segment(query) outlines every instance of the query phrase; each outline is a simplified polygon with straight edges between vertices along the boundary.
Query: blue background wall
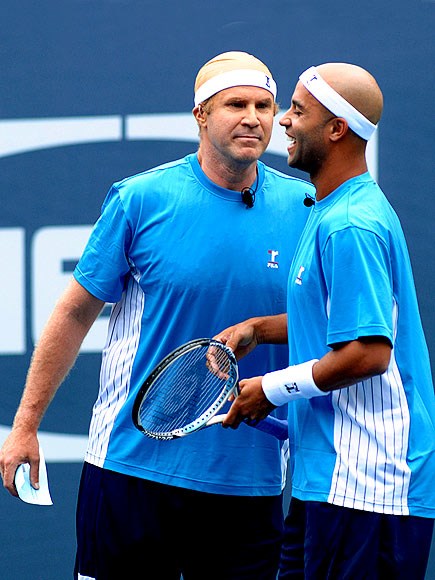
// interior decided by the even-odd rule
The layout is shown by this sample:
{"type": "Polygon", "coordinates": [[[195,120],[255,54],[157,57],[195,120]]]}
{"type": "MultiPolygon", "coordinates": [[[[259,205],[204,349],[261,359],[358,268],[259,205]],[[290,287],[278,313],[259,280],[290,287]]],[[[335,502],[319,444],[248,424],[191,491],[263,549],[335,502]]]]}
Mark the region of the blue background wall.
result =
{"type": "MultiPolygon", "coordinates": [[[[195,150],[195,145],[180,124],[192,108],[192,85],[198,68],[210,58],[225,50],[244,50],[255,54],[269,65],[279,86],[278,99],[285,110],[298,74],[310,65],[331,61],[348,61],[366,67],[378,80],[385,96],[385,111],[378,134],[378,180],[401,218],[411,253],[424,327],[433,361],[435,357],[434,265],[433,124],[433,93],[435,2],[431,0],[384,2],[338,0],[334,2],[279,0],[202,1],[98,0],[21,0],[2,4],[0,47],[0,198],[0,270],[5,277],[0,292],[0,440],[6,435],[18,403],[35,338],[55,288],[70,273],[78,248],[59,250],[57,242],[72,236],[70,227],[89,226],[96,220],[104,195],[113,181],[195,150]],[[181,113],[163,121],[161,135],[148,128],[135,139],[130,129],[132,115],[181,113]],[[41,233],[53,232],[52,255],[45,251],[41,233]],[[40,143],[48,133],[53,136],[51,145],[40,143]]],[[[84,351],[43,421],[42,429],[47,435],[43,442],[47,457],[53,507],[28,506],[2,492],[0,496],[0,574],[3,579],[61,580],[71,577],[74,553],[74,512],[80,468],[79,458],[97,388],[99,357],[97,346],[84,351]],[[68,436],[63,444],[59,434],[68,436]]],[[[285,172],[290,172],[284,156],[270,151],[263,160],[285,172]]],[[[428,578],[435,578],[435,556],[432,556],[428,578]]]]}

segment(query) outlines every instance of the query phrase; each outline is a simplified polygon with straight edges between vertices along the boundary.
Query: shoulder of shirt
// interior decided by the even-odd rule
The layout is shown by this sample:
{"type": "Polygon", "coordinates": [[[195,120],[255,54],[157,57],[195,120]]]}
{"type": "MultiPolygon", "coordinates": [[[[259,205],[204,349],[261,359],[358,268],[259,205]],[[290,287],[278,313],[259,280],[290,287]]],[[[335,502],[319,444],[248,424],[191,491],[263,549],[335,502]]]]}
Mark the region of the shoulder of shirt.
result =
{"type": "Polygon", "coordinates": [[[190,165],[188,161],[188,155],[186,157],[172,161],[168,162],[162,164],[133,175],[126,177],[119,181],[113,183],[113,187],[119,189],[132,185],[139,184],[148,179],[151,179],[155,176],[161,175],[164,172],[170,171],[172,169],[178,169],[183,166],[190,165]]]}
{"type": "MultiPolygon", "coordinates": [[[[358,231],[363,235],[367,234],[385,237],[390,227],[390,219],[397,216],[379,185],[367,174],[353,178],[353,180],[347,184],[342,193],[329,207],[320,223],[319,227],[328,237],[340,233],[348,233],[353,230],[358,231]]],[[[316,204],[316,212],[322,209],[316,204]]]]}
{"type": "Polygon", "coordinates": [[[265,171],[265,175],[269,175],[270,177],[285,180],[295,185],[297,184],[305,188],[309,187],[308,188],[314,191],[314,187],[312,183],[304,179],[289,175],[282,172],[263,163],[264,171],[265,171]]]}

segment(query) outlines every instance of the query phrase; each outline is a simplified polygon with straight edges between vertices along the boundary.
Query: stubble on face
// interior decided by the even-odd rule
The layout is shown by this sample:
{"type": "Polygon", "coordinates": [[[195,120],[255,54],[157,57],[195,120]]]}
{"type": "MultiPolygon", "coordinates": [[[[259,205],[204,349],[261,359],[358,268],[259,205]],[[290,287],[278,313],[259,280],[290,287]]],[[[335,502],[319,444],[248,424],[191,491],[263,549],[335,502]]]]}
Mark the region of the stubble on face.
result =
{"type": "Polygon", "coordinates": [[[208,150],[214,150],[214,154],[231,164],[249,165],[257,161],[264,152],[271,138],[275,108],[273,99],[268,91],[254,87],[236,87],[219,92],[214,98],[208,113],[206,134],[204,138],[209,144],[208,150]]]}
{"type": "Polygon", "coordinates": [[[325,136],[325,127],[332,118],[331,113],[318,103],[299,82],[292,97],[292,106],[288,113],[291,120],[291,125],[287,127],[286,132],[291,142],[288,151],[288,165],[292,167],[308,173],[312,176],[317,174],[320,170],[327,156],[327,152],[325,136]]]}

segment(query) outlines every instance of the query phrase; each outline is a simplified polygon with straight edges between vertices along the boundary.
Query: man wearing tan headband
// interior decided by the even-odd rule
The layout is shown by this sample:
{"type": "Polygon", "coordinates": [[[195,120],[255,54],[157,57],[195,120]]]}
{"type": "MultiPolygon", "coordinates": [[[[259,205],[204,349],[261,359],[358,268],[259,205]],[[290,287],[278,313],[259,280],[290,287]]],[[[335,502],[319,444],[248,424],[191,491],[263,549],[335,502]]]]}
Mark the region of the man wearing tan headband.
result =
{"type": "Polygon", "coordinates": [[[407,246],[399,220],[388,200],[367,170],[365,148],[381,117],[383,105],[382,93],[374,77],[361,67],[345,63],[329,63],[307,69],[300,77],[291,100],[291,106],[280,121],[288,138],[288,165],[308,172],[316,189],[315,204],[300,241],[289,272],[287,316],[256,317],[222,331],[216,336],[241,356],[260,343],[289,342],[290,366],[240,382],[241,391],[225,421],[226,426],[236,428],[244,419],[259,420],[278,407],[288,405],[290,453],[292,460],[292,496],[286,527],[279,578],[340,579],[346,578],[424,580],[428,560],[435,514],[435,404],[428,351],[422,327],[407,246]]]}
{"type": "MultiPolygon", "coordinates": [[[[37,484],[39,451],[36,435],[42,417],[78,352],[81,343],[106,301],[113,304],[106,346],[103,355],[99,393],[94,407],[78,502],[76,579],[99,580],[141,578],[169,580],[231,580],[275,580],[278,568],[283,523],[282,486],[285,477],[288,443],[247,426],[233,432],[216,425],[175,441],[159,441],[146,437],[133,426],[132,405],[139,388],[157,362],[175,348],[192,339],[210,337],[241,314],[247,318],[261,312],[274,315],[284,310],[287,274],[297,242],[309,213],[302,201],[315,190],[310,183],[282,174],[258,161],[269,143],[276,109],[276,85],[268,68],[254,56],[241,52],[227,52],[204,64],[196,78],[193,114],[199,127],[199,151],[113,184],[67,291],[60,299],[35,351],[25,390],[11,433],[0,454],[0,467],[5,487],[15,496],[14,475],[18,464],[30,462],[32,483],[37,484]]],[[[263,375],[269,369],[287,365],[286,346],[266,346],[240,363],[240,376],[263,375]]],[[[276,415],[286,417],[283,408],[276,415]]]]}

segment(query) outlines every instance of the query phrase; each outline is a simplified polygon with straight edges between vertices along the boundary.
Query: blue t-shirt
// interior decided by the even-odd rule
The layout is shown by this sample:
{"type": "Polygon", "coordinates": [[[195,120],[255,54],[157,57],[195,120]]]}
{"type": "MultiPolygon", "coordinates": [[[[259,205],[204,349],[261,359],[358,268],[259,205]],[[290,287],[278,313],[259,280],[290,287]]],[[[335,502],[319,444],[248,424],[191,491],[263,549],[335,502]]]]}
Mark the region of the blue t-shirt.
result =
{"type": "MultiPolygon", "coordinates": [[[[122,473],[163,483],[207,492],[237,495],[276,495],[281,492],[288,443],[281,443],[271,436],[244,425],[236,430],[213,426],[179,440],[157,441],[146,437],[134,428],[131,416],[134,398],[143,381],[158,362],[173,349],[191,339],[212,336],[224,328],[251,316],[285,313],[287,276],[296,245],[310,211],[303,204],[305,193],[314,194],[310,183],[284,175],[258,162],[258,185],[254,208],[246,209],[240,193],[219,187],[205,176],[195,154],[115,183],[104,202],[102,212],[74,274],[77,281],[97,298],[114,304],[103,354],[99,394],[93,410],[86,461],[122,473]]],[[[287,345],[262,345],[240,363],[240,377],[254,376],[288,365],[287,345]]]]}
{"type": "Polygon", "coordinates": [[[322,397],[289,403],[290,437],[293,477],[293,496],[303,500],[327,501],[337,505],[381,513],[435,517],[435,418],[434,395],[428,352],[421,323],[409,257],[402,229],[396,214],[377,184],[367,173],[349,180],[316,204],[303,233],[290,272],[288,287],[288,315],[290,364],[296,364],[323,356],[335,344],[369,336],[382,336],[389,340],[393,347],[389,368],[385,373],[322,397]]]}

